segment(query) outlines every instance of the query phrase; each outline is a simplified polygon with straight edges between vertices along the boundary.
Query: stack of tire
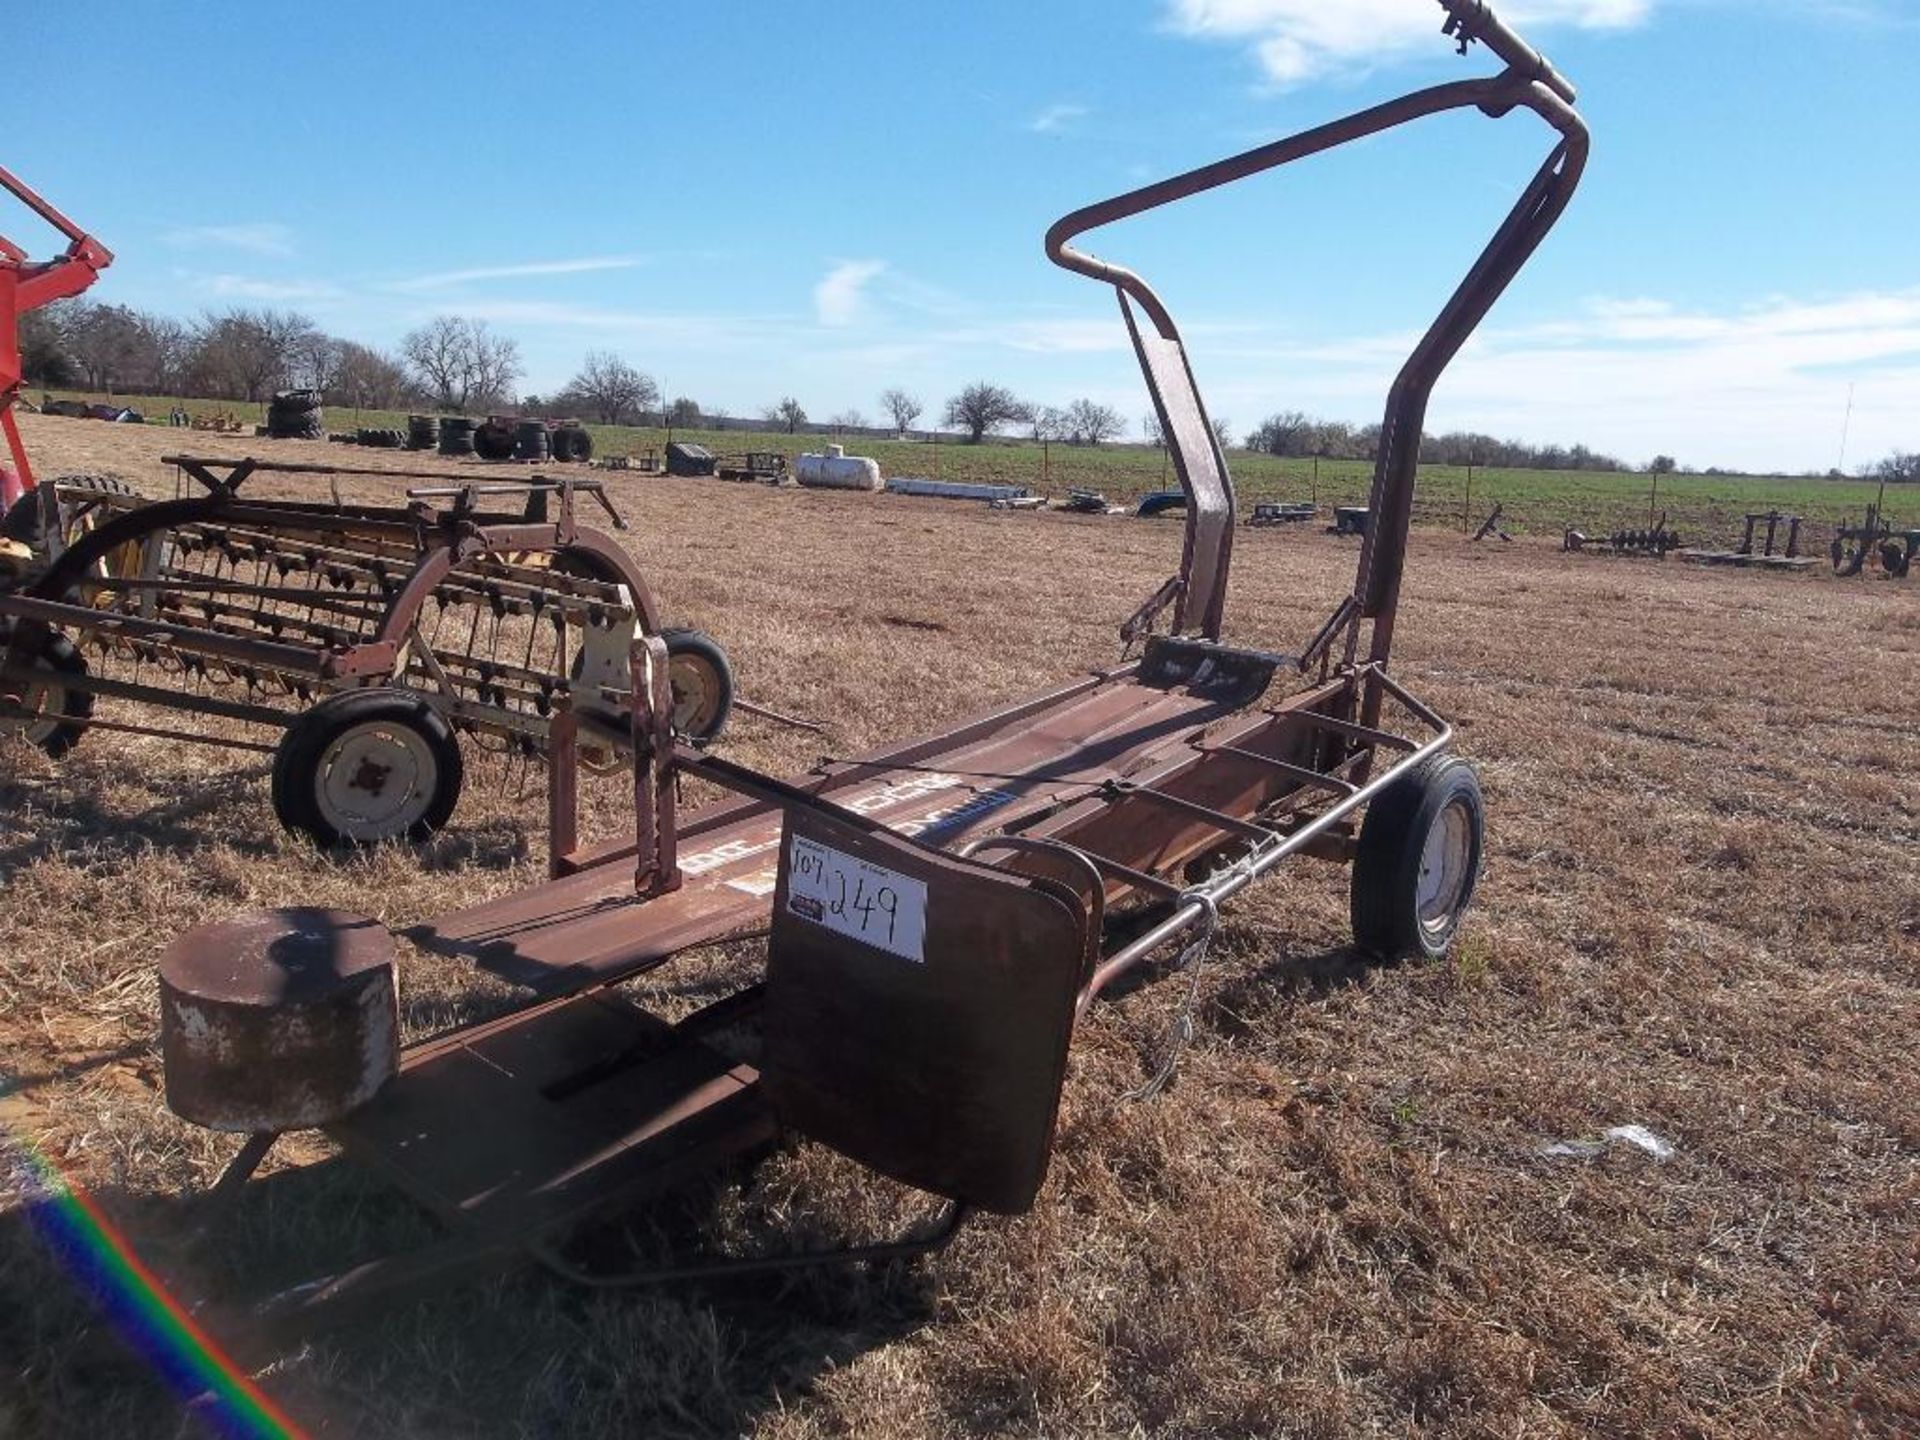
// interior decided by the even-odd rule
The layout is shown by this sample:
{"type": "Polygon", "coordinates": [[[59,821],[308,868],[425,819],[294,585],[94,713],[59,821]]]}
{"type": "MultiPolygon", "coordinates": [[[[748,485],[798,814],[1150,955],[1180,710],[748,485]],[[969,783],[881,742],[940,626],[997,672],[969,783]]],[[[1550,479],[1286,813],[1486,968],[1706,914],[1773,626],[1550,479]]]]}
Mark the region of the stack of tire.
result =
{"type": "Polygon", "coordinates": [[[506,417],[490,417],[473,431],[472,442],[473,451],[483,460],[502,461],[513,457],[516,445],[514,420],[506,417]]]}
{"type": "Polygon", "coordinates": [[[549,438],[550,451],[554,461],[584,463],[592,459],[593,443],[590,433],[581,425],[576,422],[566,422],[554,427],[549,438]]]}
{"type": "Polygon", "coordinates": [[[319,392],[311,389],[278,391],[269,402],[266,430],[270,438],[319,439],[325,435],[319,392]]]}
{"type": "Polygon", "coordinates": [[[513,459],[537,463],[547,460],[550,454],[549,430],[545,421],[538,419],[522,419],[515,428],[515,446],[513,459]]]}
{"type": "Polygon", "coordinates": [[[357,443],[362,446],[373,448],[398,448],[403,444],[404,438],[401,432],[395,429],[386,428],[376,429],[362,428],[357,431],[357,443]]]}
{"type": "Polygon", "coordinates": [[[410,415],[408,423],[406,448],[415,452],[436,449],[439,441],[440,423],[436,417],[429,415],[410,415]]]}
{"type": "Polygon", "coordinates": [[[438,454],[448,457],[463,457],[475,454],[475,422],[471,418],[454,416],[441,419],[438,424],[438,454]]]}

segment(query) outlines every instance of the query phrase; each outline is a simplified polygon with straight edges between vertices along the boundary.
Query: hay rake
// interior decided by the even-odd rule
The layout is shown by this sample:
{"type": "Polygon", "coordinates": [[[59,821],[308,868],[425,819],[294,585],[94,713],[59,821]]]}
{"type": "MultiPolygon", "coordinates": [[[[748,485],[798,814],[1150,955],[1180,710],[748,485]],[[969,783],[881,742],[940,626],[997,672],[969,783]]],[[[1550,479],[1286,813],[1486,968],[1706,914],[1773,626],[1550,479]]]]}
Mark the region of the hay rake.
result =
{"type": "Polygon", "coordinates": [[[646,586],[619,545],[576,521],[577,503],[591,499],[623,528],[597,480],[447,486],[445,476],[168,456],[205,494],[150,503],[99,476],[46,484],[20,504],[35,507],[46,567],[30,584],[0,598],[5,644],[3,717],[56,757],[92,728],[155,735],[275,754],[274,805],[283,823],[328,844],[423,836],[445,822],[457,801],[464,771],[457,735],[510,757],[545,758],[558,712],[601,754],[623,755],[630,743],[631,652],[636,634],[662,637],[678,735],[703,743],[719,733],[731,704],[731,675],[720,647],[696,630],[665,630],[646,586]],[[340,478],[359,475],[441,482],[410,490],[405,508],[243,499],[241,484],[260,472],[340,478]],[[101,718],[98,700],[130,701],[226,723],[197,731],[101,718]],[[234,727],[271,726],[286,732],[273,745],[232,733],[234,727]]]}
{"type": "MultiPolygon", "coordinates": [[[[1188,502],[1181,567],[1124,629],[1144,652],[950,729],[781,779],[685,744],[668,733],[658,669],[636,648],[630,690],[635,837],[566,855],[552,881],[411,927],[407,938],[532,991],[524,1008],[398,1049],[392,936],[373,919],[314,909],[258,912],[178,936],[160,963],[168,1103],[192,1121],[250,1136],[216,1189],[230,1203],[284,1130],[320,1125],[339,1146],[443,1222],[442,1241],[347,1266],[247,1308],[235,1324],[254,1334],[337,1322],[425,1287],[529,1258],[572,1281],[603,1288],[899,1257],[939,1248],[970,1211],[1025,1212],[1044,1181],[1073,1031],[1095,998],[1159,953],[1196,966],[1228,900],[1301,854],[1350,864],[1355,943],[1380,956],[1444,954],[1473,892],[1482,847],[1481,793],[1444,720],[1388,672],[1427,396],[1447,364],[1558,220],[1580,180],[1588,145],[1569,84],[1476,0],[1441,0],[1460,48],[1482,41],[1507,64],[1501,75],[1435,87],[1067,215],[1045,241],[1055,263],[1113,287],[1188,502]],[[1283,653],[1222,640],[1235,514],[1233,488],[1172,315],[1140,275],[1075,248],[1082,233],[1412,122],[1451,111],[1537,115],[1556,134],[1552,149],[1463,283],[1417,346],[1391,391],[1353,588],[1304,644],[1283,653]],[[574,1227],[755,1151],[782,1133],[810,1139],[947,1203],[938,1220],[900,1239],[835,1251],[731,1256],[662,1267],[606,1264],[569,1246],[574,1227]],[[618,987],[698,947],[765,934],[764,972],[671,1023],[639,1007],[618,987]],[[681,776],[709,782],[731,796],[680,816],[674,788],[681,776]]],[[[555,745],[555,815],[566,812],[566,745],[555,745]]]]}

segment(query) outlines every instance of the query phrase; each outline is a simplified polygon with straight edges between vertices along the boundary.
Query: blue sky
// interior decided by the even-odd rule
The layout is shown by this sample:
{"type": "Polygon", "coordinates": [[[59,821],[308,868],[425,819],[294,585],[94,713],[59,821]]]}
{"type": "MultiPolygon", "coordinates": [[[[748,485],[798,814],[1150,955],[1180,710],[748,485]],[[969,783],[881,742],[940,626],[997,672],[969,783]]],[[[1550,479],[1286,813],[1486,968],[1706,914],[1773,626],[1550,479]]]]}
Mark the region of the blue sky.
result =
{"type": "MultiPolygon", "coordinates": [[[[95,297],[187,316],[239,303],[297,307],[336,333],[386,346],[434,313],[478,315],[520,342],[534,392],[562,384],[588,349],[614,350],[678,393],[744,415],[792,393],[817,417],[863,410],[890,384],[937,404],[969,379],[989,378],[1048,404],[1091,395],[1137,421],[1148,406],[1107,290],[1045,263],[1040,235],[1065,210],[1420,86],[1489,70],[1489,57],[1455,58],[1432,0],[990,0],[950,7],[790,3],[335,6],[286,12],[228,3],[72,6],[29,0],[15,10],[7,164],[93,230],[119,255],[95,297]]],[[[1596,140],[1588,178],[1569,215],[1438,390],[1429,423],[1706,464],[1822,469],[1837,462],[1852,389],[1848,467],[1920,441],[1920,3],[1902,0],[1527,0],[1499,7],[1577,83],[1596,140]]],[[[1437,120],[1093,237],[1092,249],[1141,267],[1180,316],[1209,405],[1241,430],[1281,408],[1369,423],[1397,364],[1543,153],[1548,132],[1530,117],[1437,120]]],[[[9,209],[0,230],[44,252],[45,232],[9,209]]]]}

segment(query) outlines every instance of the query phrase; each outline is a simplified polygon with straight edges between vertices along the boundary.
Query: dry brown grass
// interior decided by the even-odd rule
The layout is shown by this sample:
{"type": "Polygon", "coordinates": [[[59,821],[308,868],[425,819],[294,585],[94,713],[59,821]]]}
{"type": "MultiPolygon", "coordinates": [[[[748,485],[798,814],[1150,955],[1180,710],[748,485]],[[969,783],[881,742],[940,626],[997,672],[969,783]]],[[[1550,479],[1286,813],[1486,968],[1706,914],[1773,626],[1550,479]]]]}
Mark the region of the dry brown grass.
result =
{"type": "MultiPolygon", "coordinates": [[[[305,1425],[336,1435],[754,1434],[788,1440],[834,1435],[1897,1434],[1919,1428],[1920,1004],[1920,585],[1726,573],[1417,536],[1399,669],[1452,717],[1489,793],[1490,857],[1479,903],[1447,965],[1372,971],[1348,960],[1342,875],[1310,864],[1233,905],[1202,980],[1201,1025],[1170,1092],[1149,1104],[1118,1100],[1155,1053],[1181,986],[1145,987],[1095,1012],[1076,1046],[1053,1175],[1033,1215],[976,1224],[938,1261],[882,1275],[824,1275],[781,1290],[589,1297],[527,1274],[425,1305],[282,1361],[262,1381],[305,1425]],[[1640,1121],[1677,1146],[1668,1163],[1619,1147],[1590,1162],[1543,1157],[1542,1143],[1640,1121]]],[[[410,1231],[407,1209],[339,1166],[272,1178],[216,1254],[170,1250],[169,1227],[234,1146],[171,1119],[160,1102],[149,967],[165,936],[249,904],[339,902],[401,924],[532,879],[541,865],[537,802],[500,783],[469,794],[452,832],[426,850],[331,863],[278,835],[258,763],[163,741],[97,735],[57,769],[16,744],[0,753],[0,1065],[18,1079],[3,1117],[69,1167],[185,1285],[251,1288],[312,1269],[315,1256],[410,1231]]],[[[1178,528],[634,478],[615,481],[669,612],[723,638],[750,696],[835,723],[837,752],[954,718],[1112,656],[1112,625],[1176,563],[1178,528]]],[[[175,1403],[136,1363],[93,1341],[99,1324],[33,1242],[14,1203],[0,1217],[0,1434],[175,1434],[175,1403]]],[[[806,1146],[768,1161],[751,1191],[688,1207],[690,1238],[790,1227],[809,1240],[895,1224],[911,1203],[806,1146]]],[[[1234,614],[1245,638],[1297,643],[1349,577],[1350,545],[1320,535],[1243,533],[1234,614]]],[[[112,467],[161,494],[160,433],[27,418],[44,470],[112,467]]],[[[415,1033],[505,1002],[497,983],[418,956],[402,980],[415,1033]]],[[[803,764],[824,746],[745,721],[731,748],[757,763],[803,764]]]]}

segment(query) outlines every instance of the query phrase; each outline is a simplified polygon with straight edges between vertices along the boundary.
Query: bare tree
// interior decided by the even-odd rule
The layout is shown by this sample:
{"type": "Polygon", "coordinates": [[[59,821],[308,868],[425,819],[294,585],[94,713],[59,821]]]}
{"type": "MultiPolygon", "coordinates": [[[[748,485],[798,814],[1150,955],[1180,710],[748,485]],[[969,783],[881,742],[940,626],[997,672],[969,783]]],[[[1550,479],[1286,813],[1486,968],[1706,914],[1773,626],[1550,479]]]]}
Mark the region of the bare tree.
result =
{"type": "Polygon", "coordinates": [[[330,389],[332,398],[356,408],[394,409],[412,403],[414,388],[401,361],[358,343],[343,340],[339,346],[339,356],[330,389]]]}
{"type": "Polygon", "coordinates": [[[850,407],[833,416],[828,423],[837,431],[864,429],[867,424],[866,417],[856,408],[850,407]]]}
{"type": "Polygon", "coordinates": [[[290,367],[291,375],[307,387],[324,392],[332,388],[338,375],[343,355],[344,343],[317,330],[302,338],[293,348],[290,367]]]}
{"type": "Polygon", "coordinates": [[[1066,413],[1058,408],[1049,406],[1029,405],[1026,418],[1031,438],[1036,441],[1050,441],[1064,439],[1069,433],[1066,413]]]}
{"type": "Polygon", "coordinates": [[[1247,438],[1247,448],[1278,456],[1296,457],[1325,448],[1318,443],[1320,428],[1302,411],[1278,412],[1265,420],[1247,438]]]}
{"type": "Polygon", "coordinates": [[[775,405],[768,407],[763,413],[764,418],[769,422],[783,425],[788,433],[795,433],[801,425],[807,423],[807,414],[795,397],[784,397],[775,405]]]}
{"type": "Polygon", "coordinates": [[[897,434],[904,435],[923,411],[922,402],[915,396],[900,388],[889,388],[883,392],[879,398],[880,407],[892,420],[897,434]]]}
{"type": "Polygon", "coordinates": [[[1083,398],[1072,403],[1066,411],[1066,422],[1069,437],[1073,444],[1094,446],[1125,433],[1125,424],[1118,411],[1111,407],[1083,398]]]}
{"type": "Polygon", "coordinates": [[[1227,417],[1211,417],[1210,423],[1217,445],[1223,452],[1234,447],[1231,431],[1231,423],[1227,417]]]}
{"type": "Polygon", "coordinates": [[[674,399],[668,407],[667,412],[668,423],[677,427],[685,428],[698,426],[703,418],[701,407],[691,398],[683,396],[674,399]]]}
{"type": "Polygon", "coordinates": [[[1157,412],[1150,411],[1142,417],[1141,425],[1142,435],[1146,443],[1155,448],[1165,448],[1166,442],[1164,430],[1157,412]]]}
{"type": "Polygon", "coordinates": [[[512,339],[495,335],[484,322],[455,316],[439,316],[403,337],[400,352],[425,391],[441,408],[463,413],[470,407],[485,409],[500,407],[512,401],[514,383],[523,373],[518,346],[512,339]]]}
{"type": "Polygon", "coordinates": [[[1893,484],[1920,484],[1920,452],[1896,453],[1877,463],[1872,469],[1872,475],[1893,484]]]}
{"type": "Polygon", "coordinates": [[[299,348],[318,332],[311,319],[295,313],[238,308],[205,316],[194,330],[192,372],[196,383],[210,394],[256,402],[287,381],[299,348]]]}
{"type": "Polygon", "coordinates": [[[469,326],[460,317],[440,316],[406,335],[401,342],[401,353],[427,392],[441,409],[464,413],[471,387],[472,365],[469,326]]]}
{"type": "Polygon", "coordinates": [[[69,319],[66,334],[66,351],[78,365],[89,390],[106,392],[130,379],[141,363],[144,336],[139,317],[125,306],[96,304],[80,306],[69,319]]]}
{"type": "Polygon", "coordinates": [[[19,315],[18,336],[23,378],[33,383],[56,386],[71,384],[77,369],[69,352],[70,325],[84,306],[84,302],[69,299],[19,315]]]}
{"type": "Polygon", "coordinates": [[[471,370],[470,399],[477,407],[492,409],[510,405],[514,396],[514,383],[524,374],[517,342],[507,337],[494,335],[482,321],[474,321],[470,323],[471,339],[471,370]]]}
{"type": "Polygon", "coordinates": [[[583,367],[554,402],[557,406],[589,409],[604,424],[623,424],[642,411],[657,409],[660,402],[659,390],[654,380],[611,353],[592,351],[587,354],[583,367]]]}
{"type": "Polygon", "coordinates": [[[966,429],[970,443],[979,443],[987,433],[1024,418],[1031,412],[1008,389],[986,382],[975,382],[950,399],[945,410],[945,423],[966,429]]]}

